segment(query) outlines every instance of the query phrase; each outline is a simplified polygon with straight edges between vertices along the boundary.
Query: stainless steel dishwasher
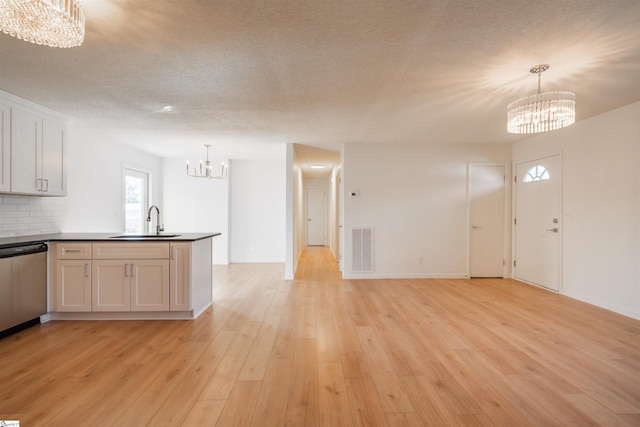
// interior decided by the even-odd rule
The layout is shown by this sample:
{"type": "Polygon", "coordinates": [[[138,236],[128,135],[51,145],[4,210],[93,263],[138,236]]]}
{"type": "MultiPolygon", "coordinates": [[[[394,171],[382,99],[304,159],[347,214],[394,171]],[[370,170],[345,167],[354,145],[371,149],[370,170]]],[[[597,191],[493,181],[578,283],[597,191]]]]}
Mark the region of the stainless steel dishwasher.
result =
{"type": "Polygon", "coordinates": [[[39,317],[47,312],[47,244],[42,242],[11,246],[0,248],[0,338],[29,326],[40,322],[39,317]]]}

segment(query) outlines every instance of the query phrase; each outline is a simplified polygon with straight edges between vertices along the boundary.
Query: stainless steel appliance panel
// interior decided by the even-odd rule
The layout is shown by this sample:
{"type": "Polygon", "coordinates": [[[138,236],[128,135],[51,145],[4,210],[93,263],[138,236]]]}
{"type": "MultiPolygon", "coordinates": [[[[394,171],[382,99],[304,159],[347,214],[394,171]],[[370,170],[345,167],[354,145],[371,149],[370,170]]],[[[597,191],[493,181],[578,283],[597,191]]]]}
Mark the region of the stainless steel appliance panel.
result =
{"type": "Polygon", "coordinates": [[[47,312],[47,245],[43,243],[22,245],[0,249],[0,332],[38,318],[47,312]]]}

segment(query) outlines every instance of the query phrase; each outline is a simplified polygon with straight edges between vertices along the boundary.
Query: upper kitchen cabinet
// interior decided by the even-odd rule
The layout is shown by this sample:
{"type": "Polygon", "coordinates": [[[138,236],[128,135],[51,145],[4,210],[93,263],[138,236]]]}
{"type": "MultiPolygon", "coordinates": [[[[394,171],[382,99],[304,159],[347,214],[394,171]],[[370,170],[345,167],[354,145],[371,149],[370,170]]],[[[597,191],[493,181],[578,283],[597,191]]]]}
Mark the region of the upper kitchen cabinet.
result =
{"type": "Polygon", "coordinates": [[[0,101],[0,192],[6,192],[10,191],[10,153],[11,155],[10,146],[10,107],[0,101]]]}
{"type": "Polygon", "coordinates": [[[66,196],[65,162],[66,130],[64,123],[59,120],[25,108],[11,107],[11,193],[47,196],[66,196]]]}

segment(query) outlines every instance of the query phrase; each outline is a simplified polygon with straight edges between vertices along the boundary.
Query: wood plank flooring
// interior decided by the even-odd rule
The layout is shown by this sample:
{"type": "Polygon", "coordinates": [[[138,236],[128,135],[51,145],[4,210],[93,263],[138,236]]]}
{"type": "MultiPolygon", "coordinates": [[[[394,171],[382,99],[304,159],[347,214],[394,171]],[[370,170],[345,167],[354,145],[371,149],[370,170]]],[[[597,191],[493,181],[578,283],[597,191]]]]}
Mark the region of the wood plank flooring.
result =
{"type": "Polygon", "coordinates": [[[485,279],[465,280],[342,280],[327,248],[309,248],[303,253],[296,281],[284,281],[282,264],[237,264],[215,267],[214,306],[194,321],[53,321],[0,340],[0,419],[19,419],[24,426],[524,426],[640,426],[640,321],[635,320],[512,280],[485,279]]]}

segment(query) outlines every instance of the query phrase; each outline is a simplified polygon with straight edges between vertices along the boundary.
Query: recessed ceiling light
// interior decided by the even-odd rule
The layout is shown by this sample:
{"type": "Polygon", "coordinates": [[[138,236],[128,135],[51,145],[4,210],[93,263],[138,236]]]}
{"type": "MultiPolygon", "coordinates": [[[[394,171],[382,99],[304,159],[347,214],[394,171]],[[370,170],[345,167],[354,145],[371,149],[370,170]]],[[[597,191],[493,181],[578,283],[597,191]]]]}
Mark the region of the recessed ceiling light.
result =
{"type": "Polygon", "coordinates": [[[327,167],[323,165],[311,165],[310,168],[313,169],[324,169],[327,167]]]}

